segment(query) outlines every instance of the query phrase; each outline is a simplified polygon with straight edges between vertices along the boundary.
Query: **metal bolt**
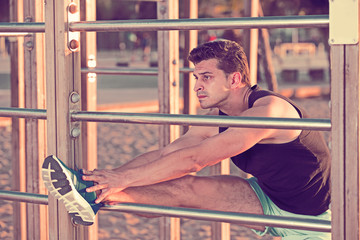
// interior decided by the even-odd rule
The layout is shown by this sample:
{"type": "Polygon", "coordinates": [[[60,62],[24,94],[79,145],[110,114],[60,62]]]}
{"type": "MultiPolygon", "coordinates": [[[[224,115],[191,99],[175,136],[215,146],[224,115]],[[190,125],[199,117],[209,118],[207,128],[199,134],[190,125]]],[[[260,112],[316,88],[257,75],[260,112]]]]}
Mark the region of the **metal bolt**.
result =
{"type": "Polygon", "coordinates": [[[160,12],[161,14],[165,14],[167,10],[166,6],[161,6],[160,8],[160,12]]]}
{"type": "Polygon", "coordinates": [[[80,95],[76,92],[72,92],[70,96],[71,101],[72,103],[76,103],[80,101],[80,95]]]}
{"type": "Polygon", "coordinates": [[[26,48],[29,50],[31,50],[34,46],[32,41],[27,41],[25,44],[26,48]]]}
{"type": "Polygon", "coordinates": [[[178,62],[174,59],[172,62],[173,65],[176,65],[177,63],[178,62]]]}
{"type": "Polygon", "coordinates": [[[27,16],[26,18],[25,16],[25,22],[32,22],[32,17],[31,16],[27,16]]]}
{"type": "Polygon", "coordinates": [[[69,7],[69,11],[71,14],[75,14],[78,10],[78,8],[76,4],[74,3],[70,3],[69,7]]]}
{"type": "Polygon", "coordinates": [[[178,85],[177,84],[176,81],[173,81],[172,84],[174,87],[178,85]]]}
{"type": "Polygon", "coordinates": [[[70,49],[74,50],[78,48],[79,46],[79,42],[76,40],[74,39],[70,41],[69,45],[70,49]]]}
{"type": "Polygon", "coordinates": [[[74,138],[75,138],[79,137],[81,132],[80,129],[81,128],[76,127],[72,129],[70,133],[70,135],[74,138]]]}

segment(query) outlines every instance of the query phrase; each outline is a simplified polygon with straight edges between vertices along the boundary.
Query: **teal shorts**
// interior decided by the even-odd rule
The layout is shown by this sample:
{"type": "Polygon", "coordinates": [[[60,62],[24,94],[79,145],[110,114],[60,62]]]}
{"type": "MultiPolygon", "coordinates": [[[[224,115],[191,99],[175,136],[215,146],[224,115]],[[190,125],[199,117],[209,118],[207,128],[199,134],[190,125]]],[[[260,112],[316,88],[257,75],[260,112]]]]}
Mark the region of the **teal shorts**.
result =
{"type": "MultiPolygon", "coordinates": [[[[265,215],[279,216],[294,217],[301,217],[318,219],[325,220],[331,220],[331,209],[317,216],[313,216],[297,214],[285,211],[276,206],[273,202],[262,190],[258,184],[256,177],[251,177],[253,178],[246,179],[250,185],[257,195],[262,205],[263,209],[265,215]]],[[[252,229],[258,235],[262,236],[268,233],[273,236],[281,236],[283,240],[331,240],[331,233],[291,229],[284,228],[270,227],[266,227],[264,232],[252,229]]]]}

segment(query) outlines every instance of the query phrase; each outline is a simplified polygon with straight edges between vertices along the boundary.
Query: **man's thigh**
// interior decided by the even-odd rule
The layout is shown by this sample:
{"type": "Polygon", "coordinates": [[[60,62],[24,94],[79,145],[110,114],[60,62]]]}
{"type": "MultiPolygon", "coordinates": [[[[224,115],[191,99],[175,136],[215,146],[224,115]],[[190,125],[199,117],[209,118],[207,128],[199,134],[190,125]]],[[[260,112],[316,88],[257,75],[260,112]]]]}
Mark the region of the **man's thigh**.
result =
{"type": "Polygon", "coordinates": [[[263,209],[259,200],[256,194],[246,180],[240,177],[227,175],[222,175],[218,176],[186,176],[187,181],[184,181],[185,185],[183,190],[189,194],[189,196],[182,200],[184,207],[196,207],[222,211],[251,213],[258,214],[263,214],[263,209]]]}
{"type": "MultiPolygon", "coordinates": [[[[263,214],[263,209],[257,195],[246,180],[240,177],[227,175],[211,176],[198,176],[188,175],[180,178],[151,185],[136,187],[131,187],[110,196],[106,199],[108,204],[114,204],[124,202],[130,202],[179,207],[185,207],[203,209],[222,211],[258,214],[263,214]]],[[[265,228],[261,226],[252,226],[252,228],[259,230],[264,230],[265,228]]]]}
{"type": "MultiPolygon", "coordinates": [[[[263,214],[263,208],[256,194],[247,181],[240,177],[228,175],[210,176],[191,176],[191,175],[179,180],[181,187],[177,188],[180,191],[175,195],[180,201],[180,206],[221,211],[245,213],[258,214],[263,214]]],[[[259,230],[264,230],[264,226],[246,226],[259,230]]]]}

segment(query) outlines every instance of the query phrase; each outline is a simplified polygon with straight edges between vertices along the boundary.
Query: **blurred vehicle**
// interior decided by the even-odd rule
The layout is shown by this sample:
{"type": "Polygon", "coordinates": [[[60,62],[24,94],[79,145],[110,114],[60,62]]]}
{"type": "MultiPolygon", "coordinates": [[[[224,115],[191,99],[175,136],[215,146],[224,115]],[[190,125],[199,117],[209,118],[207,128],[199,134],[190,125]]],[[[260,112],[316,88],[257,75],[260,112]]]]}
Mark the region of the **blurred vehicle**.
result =
{"type": "Polygon", "coordinates": [[[276,72],[280,73],[281,79],[286,82],[296,82],[300,80],[308,79],[311,81],[325,81],[326,77],[329,67],[329,62],[328,55],[325,50],[324,46],[321,42],[317,47],[314,43],[283,43],[274,47],[274,52],[275,56],[274,60],[274,64],[276,72]],[[305,76],[300,78],[300,75],[305,76]]]}

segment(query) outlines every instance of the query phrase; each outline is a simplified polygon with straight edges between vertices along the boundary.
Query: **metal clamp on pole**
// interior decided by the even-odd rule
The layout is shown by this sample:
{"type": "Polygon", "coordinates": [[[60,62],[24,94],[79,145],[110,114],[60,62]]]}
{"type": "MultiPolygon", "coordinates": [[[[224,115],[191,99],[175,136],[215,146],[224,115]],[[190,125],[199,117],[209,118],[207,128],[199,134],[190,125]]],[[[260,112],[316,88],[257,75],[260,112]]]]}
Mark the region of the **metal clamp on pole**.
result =
{"type": "Polygon", "coordinates": [[[329,13],[330,11],[329,18],[329,45],[340,44],[357,44],[359,40],[358,32],[358,11],[359,13],[358,4],[358,0],[329,0],[329,13]]]}
{"type": "Polygon", "coordinates": [[[68,47],[72,52],[77,51],[80,45],[80,33],[78,32],[72,32],[69,27],[71,22],[75,22],[80,20],[80,13],[79,8],[77,4],[73,2],[72,2],[68,5],[67,9],[68,17],[68,24],[67,28],[68,38],[68,47]]]}
{"type": "MultiPolygon", "coordinates": [[[[24,45],[25,49],[29,51],[33,50],[34,46],[35,33],[29,33],[24,36],[24,45]]],[[[25,22],[30,23],[32,22],[32,17],[26,17],[25,20],[25,22]]]]}
{"type": "MultiPolygon", "coordinates": [[[[69,104],[70,114],[72,114],[74,112],[80,111],[80,95],[76,92],[72,92],[69,97],[69,104]]],[[[70,119],[70,133],[71,137],[75,138],[79,137],[81,132],[80,127],[80,123],[78,122],[71,121],[71,116],[70,119]]]]}

